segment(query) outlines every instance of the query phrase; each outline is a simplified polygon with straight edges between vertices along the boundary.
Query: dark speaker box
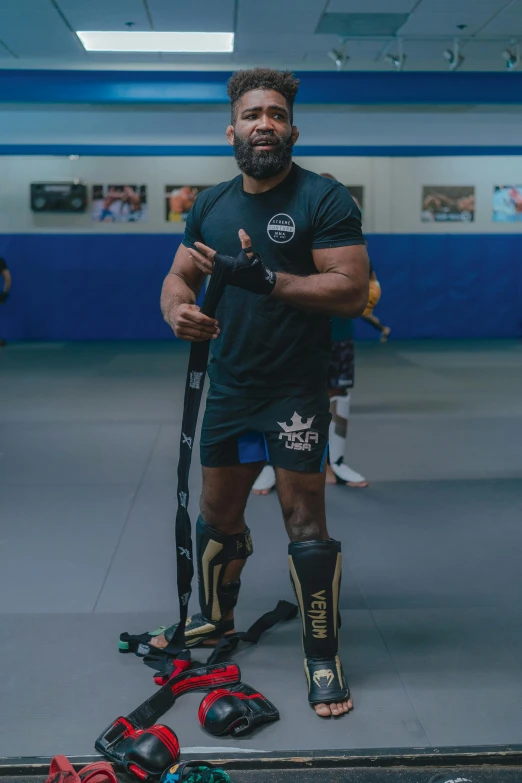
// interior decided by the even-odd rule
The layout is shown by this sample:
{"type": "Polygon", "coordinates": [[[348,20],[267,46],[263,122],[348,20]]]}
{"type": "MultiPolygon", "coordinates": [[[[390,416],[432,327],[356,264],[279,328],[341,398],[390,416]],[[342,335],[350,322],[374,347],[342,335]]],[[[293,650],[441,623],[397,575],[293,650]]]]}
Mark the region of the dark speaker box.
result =
{"type": "Polygon", "coordinates": [[[62,182],[54,182],[52,183],[31,183],[30,189],[31,201],[31,210],[35,212],[50,212],[73,213],[80,213],[85,211],[87,207],[87,189],[86,185],[82,183],[62,182]]]}

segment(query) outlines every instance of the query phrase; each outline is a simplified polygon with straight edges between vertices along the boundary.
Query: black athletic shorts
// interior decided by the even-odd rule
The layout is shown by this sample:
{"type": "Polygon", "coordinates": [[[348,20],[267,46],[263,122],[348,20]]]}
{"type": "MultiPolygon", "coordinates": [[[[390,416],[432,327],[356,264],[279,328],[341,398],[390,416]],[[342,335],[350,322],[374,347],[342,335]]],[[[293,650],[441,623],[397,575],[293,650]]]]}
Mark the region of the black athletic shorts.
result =
{"type": "Polygon", "coordinates": [[[223,393],[211,387],[209,391],[202,427],[200,448],[202,465],[208,467],[222,467],[260,461],[269,461],[273,466],[294,471],[317,473],[322,472],[327,454],[329,425],[331,418],[329,410],[329,400],[326,390],[309,394],[282,398],[255,398],[237,397],[223,393]]]}
{"type": "Polygon", "coordinates": [[[348,339],[341,341],[332,343],[330,362],[328,372],[328,388],[333,389],[351,389],[354,385],[354,339],[348,339]]]}

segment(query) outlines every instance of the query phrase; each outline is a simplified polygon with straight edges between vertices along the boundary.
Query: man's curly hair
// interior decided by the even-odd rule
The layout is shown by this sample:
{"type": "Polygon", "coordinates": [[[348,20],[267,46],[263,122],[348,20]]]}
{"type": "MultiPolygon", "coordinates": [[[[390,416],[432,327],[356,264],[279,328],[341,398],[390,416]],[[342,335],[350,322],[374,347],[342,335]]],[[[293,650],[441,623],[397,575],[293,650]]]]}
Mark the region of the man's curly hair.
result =
{"type": "Polygon", "coordinates": [[[293,122],[293,106],[300,82],[290,71],[282,71],[266,68],[253,68],[255,69],[236,71],[228,81],[227,90],[231,105],[232,113],[232,123],[234,124],[237,118],[237,104],[244,94],[250,91],[258,89],[274,90],[284,97],[288,105],[290,118],[290,122],[293,122]]]}

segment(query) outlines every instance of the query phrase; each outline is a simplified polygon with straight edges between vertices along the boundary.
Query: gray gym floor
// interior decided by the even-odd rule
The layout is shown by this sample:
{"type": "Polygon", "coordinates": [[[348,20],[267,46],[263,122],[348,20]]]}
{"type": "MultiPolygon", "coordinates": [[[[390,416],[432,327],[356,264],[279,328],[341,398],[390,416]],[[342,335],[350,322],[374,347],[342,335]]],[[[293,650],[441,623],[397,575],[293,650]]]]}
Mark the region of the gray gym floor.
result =
{"type": "MultiPolygon", "coordinates": [[[[165,718],[185,748],[238,748],[242,751],[476,746],[520,743],[522,683],[522,346],[517,342],[401,343],[358,345],[348,462],[372,481],[369,489],[328,488],[330,531],[344,546],[342,655],[356,709],[341,720],[320,721],[307,706],[298,620],[274,630],[255,648],[244,649],[236,656],[245,681],[262,690],[280,709],[281,721],[242,741],[217,740],[205,734],[196,721],[200,694],[185,695],[165,718]]],[[[116,642],[121,631],[139,632],[174,619],[176,603],[174,560],[175,471],[187,347],[174,343],[99,344],[15,344],[0,352],[0,613],[0,756],[89,755],[99,732],[116,717],[127,713],[155,690],[150,671],[134,657],[119,655],[116,642]]],[[[256,552],[245,571],[237,625],[243,629],[281,598],[293,599],[287,574],[286,541],[275,495],[251,499],[248,515],[256,552]]],[[[195,520],[200,478],[196,459],[192,479],[192,513],[195,520]]]]}

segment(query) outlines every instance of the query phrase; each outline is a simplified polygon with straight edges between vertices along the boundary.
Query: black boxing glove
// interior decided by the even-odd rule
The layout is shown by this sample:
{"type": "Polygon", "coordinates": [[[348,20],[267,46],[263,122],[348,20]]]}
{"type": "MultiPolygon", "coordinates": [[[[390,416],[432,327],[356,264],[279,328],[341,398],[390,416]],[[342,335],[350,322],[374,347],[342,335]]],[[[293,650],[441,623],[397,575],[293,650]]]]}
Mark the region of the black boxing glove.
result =
{"type": "Polygon", "coordinates": [[[102,733],[95,743],[95,748],[113,762],[120,765],[143,781],[147,781],[160,778],[165,769],[170,766],[179,759],[180,750],[177,736],[169,727],[157,724],[145,730],[137,730],[125,717],[120,717],[102,733]]]}
{"type": "Polygon", "coordinates": [[[0,304],[5,302],[7,299],[9,295],[9,293],[5,291],[0,293],[0,304]]]}
{"type": "Polygon", "coordinates": [[[270,295],[275,287],[276,281],[276,274],[265,266],[262,261],[261,257],[250,248],[246,248],[239,253],[235,258],[224,254],[216,253],[213,260],[223,265],[226,269],[227,284],[237,287],[242,288],[256,294],[270,295]],[[247,253],[252,253],[252,258],[248,257],[247,253]]]}
{"type": "Polygon", "coordinates": [[[272,703],[252,687],[243,683],[239,684],[227,690],[223,689],[214,690],[203,699],[199,708],[198,717],[202,726],[206,731],[215,736],[220,736],[228,734],[235,737],[245,735],[250,733],[259,726],[279,719],[279,712],[272,703]]]}

